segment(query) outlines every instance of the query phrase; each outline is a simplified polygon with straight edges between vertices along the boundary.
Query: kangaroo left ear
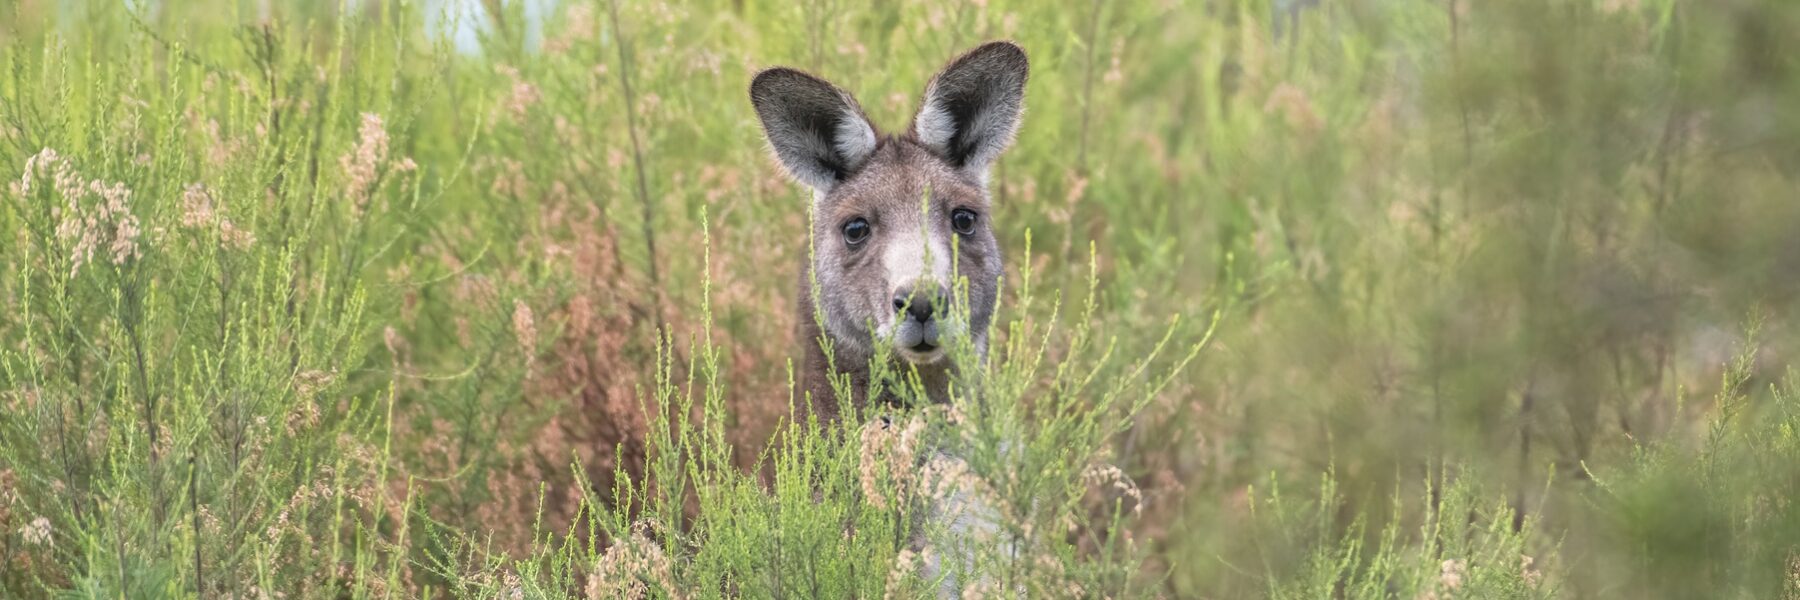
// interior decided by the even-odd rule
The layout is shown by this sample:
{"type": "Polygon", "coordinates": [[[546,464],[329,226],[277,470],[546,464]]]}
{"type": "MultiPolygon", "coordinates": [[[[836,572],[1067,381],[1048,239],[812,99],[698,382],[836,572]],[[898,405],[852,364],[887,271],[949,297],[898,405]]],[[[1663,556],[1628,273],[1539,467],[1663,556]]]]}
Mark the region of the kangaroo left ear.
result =
{"type": "Polygon", "coordinates": [[[773,68],[761,72],[753,78],[750,88],[751,100],[775,155],[792,177],[820,192],[826,192],[852,175],[862,167],[878,145],[876,132],[850,94],[817,77],[788,68],[773,68]]]}
{"type": "Polygon", "coordinates": [[[911,126],[912,135],[926,147],[975,180],[986,183],[988,168],[1011,143],[1016,133],[1023,107],[1024,88],[1028,75],[1028,60],[1022,48],[1010,42],[1000,41],[982,45],[954,60],[932,79],[926,90],[923,103],[911,126]]]}

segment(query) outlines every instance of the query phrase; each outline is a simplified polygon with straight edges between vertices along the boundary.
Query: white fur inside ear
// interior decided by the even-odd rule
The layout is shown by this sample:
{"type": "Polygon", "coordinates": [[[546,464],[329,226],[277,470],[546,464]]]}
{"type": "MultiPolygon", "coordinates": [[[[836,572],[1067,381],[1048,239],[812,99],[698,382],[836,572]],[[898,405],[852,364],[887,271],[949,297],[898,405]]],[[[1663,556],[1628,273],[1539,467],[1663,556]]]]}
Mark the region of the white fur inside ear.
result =
{"type": "Polygon", "coordinates": [[[978,141],[978,146],[972,150],[963,168],[985,187],[988,181],[988,168],[1013,140],[1018,122],[1018,115],[1015,111],[1010,119],[999,110],[987,109],[976,112],[967,128],[982,134],[978,141]]]}
{"type": "Polygon", "coordinates": [[[877,144],[876,133],[866,119],[854,110],[847,109],[837,124],[833,144],[835,149],[848,165],[860,165],[874,151],[877,144]]]}
{"type": "Polygon", "coordinates": [[[959,164],[959,169],[985,187],[988,180],[988,168],[1013,140],[1022,110],[1018,98],[991,97],[964,117],[968,122],[959,123],[944,104],[949,101],[940,95],[942,91],[935,82],[928,88],[925,102],[915,117],[914,132],[919,142],[941,156],[950,157],[958,152],[964,154],[950,159],[959,164]],[[962,147],[952,148],[960,132],[962,147]]]}
{"type": "Polygon", "coordinates": [[[935,89],[928,91],[927,100],[915,120],[916,134],[921,143],[940,152],[945,151],[955,132],[955,122],[950,113],[939,106],[935,96],[935,89]]]}

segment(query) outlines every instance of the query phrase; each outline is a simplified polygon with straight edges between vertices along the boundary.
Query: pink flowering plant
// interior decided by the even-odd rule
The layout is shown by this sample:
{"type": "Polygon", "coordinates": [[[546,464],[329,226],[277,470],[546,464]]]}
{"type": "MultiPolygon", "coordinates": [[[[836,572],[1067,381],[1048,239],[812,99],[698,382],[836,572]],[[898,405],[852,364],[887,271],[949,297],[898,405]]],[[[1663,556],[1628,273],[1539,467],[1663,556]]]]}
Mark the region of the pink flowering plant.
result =
{"type": "Polygon", "coordinates": [[[0,2],[0,573],[0,598],[979,598],[1800,598],[1800,412],[1795,401],[1797,206],[1800,3],[1750,0],[1192,0],[829,2],[554,0],[133,1],[0,2]],[[787,64],[841,84],[882,131],[904,132],[941,61],[987,40],[1013,40],[1030,58],[1018,139],[988,171],[989,218],[1005,267],[987,348],[947,347],[958,366],[944,402],[930,403],[917,374],[877,356],[867,385],[901,400],[821,422],[804,408],[799,270],[814,254],[812,199],[772,159],[746,91],[760,69],[787,64]]]}

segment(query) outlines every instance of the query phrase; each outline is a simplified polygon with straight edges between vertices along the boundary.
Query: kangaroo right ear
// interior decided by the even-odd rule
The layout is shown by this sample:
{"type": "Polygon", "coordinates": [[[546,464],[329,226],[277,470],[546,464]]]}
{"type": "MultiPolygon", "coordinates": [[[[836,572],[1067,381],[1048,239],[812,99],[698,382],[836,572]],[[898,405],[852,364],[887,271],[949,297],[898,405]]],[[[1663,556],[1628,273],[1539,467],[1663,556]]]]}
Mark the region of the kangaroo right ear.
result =
{"type": "Polygon", "coordinates": [[[789,68],[772,68],[758,73],[750,84],[750,96],[767,138],[777,158],[793,178],[821,192],[829,190],[858,170],[873,152],[877,144],[876,132],[854,99],[847,93],[819,78],[789,68]]]}
{"type": "Polygon", "coordinates": [[[982,45],[954,60],[929,82],[922,107],[914,118],[912,133],[923,144],[959,170],[977,180],[986,182],[988,166],[1013,142],[1023,108],[1023,97],[1029,69],[1025,50],[1010,42],[998,41],[982,45]]]}

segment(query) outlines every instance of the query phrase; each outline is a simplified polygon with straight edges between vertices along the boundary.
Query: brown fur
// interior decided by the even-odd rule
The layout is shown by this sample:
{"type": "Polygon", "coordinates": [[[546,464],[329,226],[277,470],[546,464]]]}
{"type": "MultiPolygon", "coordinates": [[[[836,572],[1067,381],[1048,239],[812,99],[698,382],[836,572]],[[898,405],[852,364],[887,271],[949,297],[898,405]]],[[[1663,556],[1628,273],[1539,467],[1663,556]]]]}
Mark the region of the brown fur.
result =
{"type": "MultiPolygon", "coordinates": [[[[980,186],[938,163],[929,153],[909,138],[885,138],[866,167],[836,190],[825,208],[815,219],[814,239],[835,245],[837,224],[854,216],[872,217],[882,229],[918,230],[921,218],[920,199],[929,185],[933,197],[925,219],[933,227],[948,231],[948,215],[954,207],[970,207],[985,216],[991,213],[987,194],[980,186]]],[[[872,298],[878,306],[871,310],[887,310],[891,282],[870,273],[880,269],[876,252],[843,253],[840,248],[817,248],[817,259],[801,266],[798,311],[801,341],[805,339],[803,361],[804,389],[813,397],[813,408],[828,417],[837,417],[838,403],[828,377],[831,367],[851,378],[852,405],[859,409],[869,404],[870,353],[849,340],[834,339],[834,360],[827,362],[811,293],[811,274],[834,270],[857,276],[834,280],[829,288],[821,281],[821,297],[830,311],[851,312],[858,301],[872,298]]],[[[990,228],[983,226],[959,242],[957,272],[970,279],[971,329],[983,333],[990,321],[1002,264],[999,248],[990,228]]],[[[916,369],[932,402],[947,402],[947,386],[952,374],[948,362],[908,365],[903,362],[898,367],[916,369]]],[[[874,403],[891,405],[901,402],[891,387],[874,403]]]]}
{"type": "Polygon", "coordinates": [[[956,371],[940,339],[972,342],[978,356],[984,355],[1002,270],[1001,253],[991,227],[993,213],[987,189],[987,168],[1011,141],[1020,116],[1027,67],[1024,52],[1008,42],[995,42],[980,47],[951,62],[928,86],[921,110],[903,136],[881,136],[849,94],[814,76],[781,67],[762,72],[752,81],[751,96],[776,157],[793,178],[813,188],[813,256],[800,268],[798,313],[803,351],[802,383],[814,410],[827,420],[839,417],[839,402],[830,381],[833,372],[849,377],[852,407],[903,401],[889,385],[880,398],[868,399],[872,361],[884,343],[892,346],[896,372],[919,375],[929,402],[948,402],[948,386],[956,371]],[[853,221],[867,224],[867,239],[853,242],[844,228],[853,221]],[[958,212],[973,212],[973,227],[959,231],[953,224],[958,212]],[[954,286],[966,286],[967,296],[943,297],[954,286]],[[932,307],[910,318],[904,309],[915,305],[932,307]],[[945,307],[965,299],[968,306],[945,307]]]}

